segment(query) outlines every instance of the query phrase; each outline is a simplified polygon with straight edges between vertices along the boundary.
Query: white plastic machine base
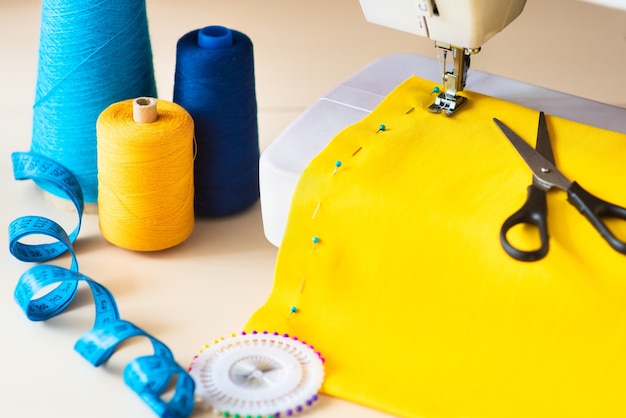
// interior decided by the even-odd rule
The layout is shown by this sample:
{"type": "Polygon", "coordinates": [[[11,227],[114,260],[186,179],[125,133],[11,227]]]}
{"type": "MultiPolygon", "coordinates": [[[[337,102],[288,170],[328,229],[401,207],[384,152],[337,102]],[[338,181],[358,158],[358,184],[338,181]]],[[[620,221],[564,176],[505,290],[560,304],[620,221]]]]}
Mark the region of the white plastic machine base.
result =
{"type": "MultiPolygon", "coordinates": [[[[416,55],[402,54],[387,56],[375,61],[335,88],[312,105],[283,131],[263,152],[260,159],[260,199],[265,237],[275,246],[280,246],[285,229],[293,193],[301,174],[315,156],[344,128],[359,121],[375,108],[392,90],[412,75],[436,82],[441,82],[440,64],[434,59],[416,55]]],[[[515,103],[574,121],[626,134],[626,109],[620,108],[481,72],[469,70],[466,89],[515,103]]]]}

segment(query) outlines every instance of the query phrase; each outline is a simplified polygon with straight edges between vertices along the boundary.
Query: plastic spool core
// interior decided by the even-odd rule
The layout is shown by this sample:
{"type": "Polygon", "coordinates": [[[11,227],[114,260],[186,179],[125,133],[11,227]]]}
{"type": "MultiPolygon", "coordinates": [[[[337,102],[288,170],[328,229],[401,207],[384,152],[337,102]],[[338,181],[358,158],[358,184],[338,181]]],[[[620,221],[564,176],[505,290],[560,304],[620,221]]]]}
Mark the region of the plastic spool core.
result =
{"type": "Polygon", "coordinates": [[[232,46],[233,42],[233,39],[231,30],[222,26],[208,26],[199,30],[198,35],[198,41],[197,39],[198,46],[204,49],[210,49],[214,50],[227,48],[232,46]]]}
{"type": "Polygon", "coordinates": [[[152,123],[156,121],[158,117],[157,110],[157,101],[155,98],[147,97],[136,98],[133,102],[133,118],[136,123],[152,123]]]}

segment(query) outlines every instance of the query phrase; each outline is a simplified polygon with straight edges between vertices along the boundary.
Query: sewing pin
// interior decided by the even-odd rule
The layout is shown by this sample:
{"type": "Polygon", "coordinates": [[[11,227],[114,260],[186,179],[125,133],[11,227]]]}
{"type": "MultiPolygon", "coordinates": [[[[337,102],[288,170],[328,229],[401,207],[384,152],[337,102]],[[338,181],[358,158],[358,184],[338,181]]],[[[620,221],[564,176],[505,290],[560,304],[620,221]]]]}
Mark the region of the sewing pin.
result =
{"type": "Polygon", "coordinates": [[[405,113],[406,114],[410,114],[415,108],[416,107],[412,107],[408,109],[405,113]]]}
{"type": "Polygon", "coordinates": [[[335,168],[333,174],[336,174],[337,171],[340,166],[341,168],[342,162],[339,160],[338,159],[335,163],[335,168]]]}
{"type": "Polygon", "coordinates": [[[362,148],[362,146],[359,147],[359,148],[352,153],[352,156],[355,156],[362,148]]]}
{"type": "Polygon", "coordinates": [[[314,236],[312,239],[313,245],[313,249],[315,249],[317,244],[320,242],[320,238],[318,236],[314,236]]]}
{"type": "Polygon", "coordinates": [[[386,130],[386,126],[384,124],[380,124],[382,125],[379,125],[379,129],[375,132],[378,133],[381,131],[385,131],[386,130]]]}
{"type": "Polygon", "coordinates": [[[296,306],[291,306],[290,308],[290,312],[288,316],[289,319],[293,314],[297,312],[297,310],[298,310],[296,306]]]}
{"type": "Polygon", "coordinates": [[[305,279],[303,279],[301,283],[300,290],[299,288],[299,293],[302,293],[304,288],[305,283],[305,279]]]}
{"type": "Polygon", "coordinates": [[[316,216],[321,205],[321,204],[319,201],[312,215],[312,219],[314,219],[316,216]]]}

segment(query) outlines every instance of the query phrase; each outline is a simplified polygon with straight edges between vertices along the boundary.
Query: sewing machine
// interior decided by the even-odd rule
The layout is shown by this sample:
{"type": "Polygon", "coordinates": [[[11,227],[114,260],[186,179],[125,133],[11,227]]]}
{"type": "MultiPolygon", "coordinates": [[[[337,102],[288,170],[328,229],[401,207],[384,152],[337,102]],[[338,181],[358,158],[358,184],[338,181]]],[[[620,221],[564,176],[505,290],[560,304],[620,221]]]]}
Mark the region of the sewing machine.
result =
{"type": "Polygon", "coordinates": [[[366,19],[370,22],[433,39],[436,46],[443,58],[442,90],[428,110],[437,113],[444,112],[449,115],[460,109],[467,99],[458,94],[465,87],[471,56],[479,52],[482,45],[514,20],[523,10],[526,0],[473,0],[462,2],[451,0],[359,0],[366,19]],[[451,71],[447,71],[447,55],[451,55],[453,65],[451,71]]]}
{"type": "MultiPolygon", "coordinates": [[[[469,70],[471,57],[479,52],[487,41],[504,29],[522,13],[527,0],[359,0],[365,19],[370,22],[432,39],[437,52],[437,59],[407,54],[387,56],[375,61],[335,88],[312,105],[279,135],[262,153],[260,161],[260,186],[263,223],[266,237],[273,245],[280,246],[287,221],[292,195],[300,175],[311,159],[321,151],[335,135],[345,127],[358,121],[374,109],[391,90],[411,75],[440,82],[442,87],[428,108],[432,112],[454,117],[454,112],[461,112],[467,99],[460,93],[467,87],[473,91],[505,100],[579,122],[625,133],[624,109],[604,104],[482,72],[469,70]]],[[[626,2],[618,0],[580,0],[625,11],[626,2]]]]}

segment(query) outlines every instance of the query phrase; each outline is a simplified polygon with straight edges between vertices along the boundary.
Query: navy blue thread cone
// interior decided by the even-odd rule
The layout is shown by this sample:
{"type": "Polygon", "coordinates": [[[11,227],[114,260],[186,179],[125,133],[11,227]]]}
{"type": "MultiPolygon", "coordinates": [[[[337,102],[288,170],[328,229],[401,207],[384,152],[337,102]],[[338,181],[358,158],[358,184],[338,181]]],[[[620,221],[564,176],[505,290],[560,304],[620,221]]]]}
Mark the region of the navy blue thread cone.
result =
{"type": "Polygon", "coordinates": [[[255,86],[253,45],[250,39],[243,33],[220,26],[210,26],[184,34],[177,42],[176,65],[173,101],[185,108],[194,119],[197,150],[194,173],[195,196],[194,205],[196,215],[202,217],[214,217],[231,215],[242,211],[253,205],[259,199],[259,155],[257,108],[255,86]]]}

